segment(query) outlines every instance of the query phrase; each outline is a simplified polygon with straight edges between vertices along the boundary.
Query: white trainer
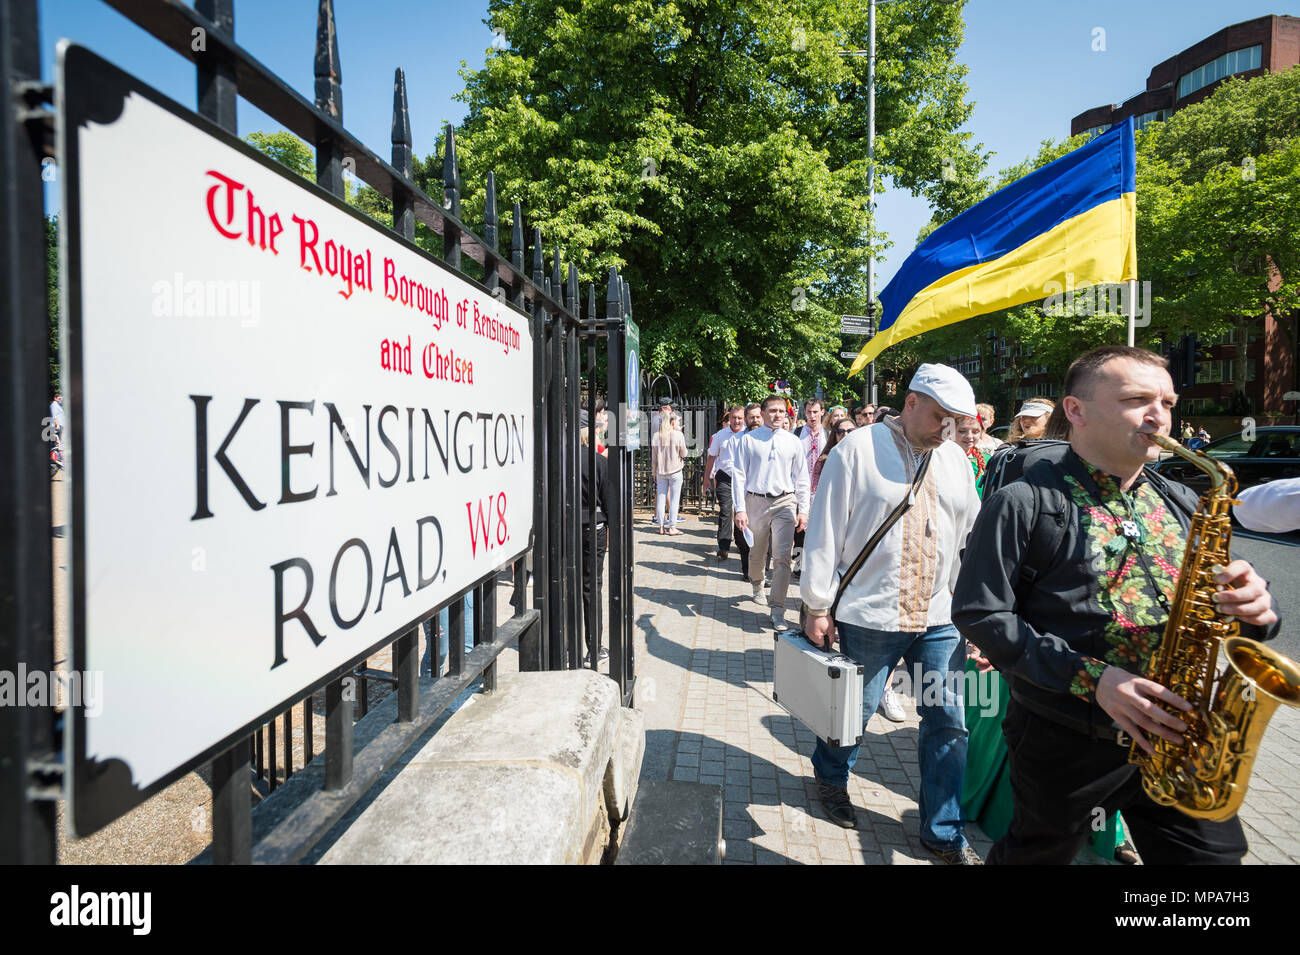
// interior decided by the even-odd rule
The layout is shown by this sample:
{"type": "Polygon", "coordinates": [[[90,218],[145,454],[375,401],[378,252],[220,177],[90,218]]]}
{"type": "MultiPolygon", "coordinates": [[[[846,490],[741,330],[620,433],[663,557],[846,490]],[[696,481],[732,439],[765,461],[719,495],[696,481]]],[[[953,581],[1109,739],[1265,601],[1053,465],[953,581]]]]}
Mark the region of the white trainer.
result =
{"type": "Polygon", "coordinates": [[[759,606],[768,606],[768,601],[761,585],[753,589],[753,601],[759,606]]]}
{"type": "Polygon", "coordinates": [[[896,723],[904,722],[906,718],[905,712],[892,687],[887,687],[883,695],[878,709],[886,719],[896,723]]]}
{"type": "Polygon", "coordinates": [[[784,608],[775,606],[771,610],[770,617],[773,628],[777,631],[781,631],[786,629],[786,625],[784,617],[784,608]]]}

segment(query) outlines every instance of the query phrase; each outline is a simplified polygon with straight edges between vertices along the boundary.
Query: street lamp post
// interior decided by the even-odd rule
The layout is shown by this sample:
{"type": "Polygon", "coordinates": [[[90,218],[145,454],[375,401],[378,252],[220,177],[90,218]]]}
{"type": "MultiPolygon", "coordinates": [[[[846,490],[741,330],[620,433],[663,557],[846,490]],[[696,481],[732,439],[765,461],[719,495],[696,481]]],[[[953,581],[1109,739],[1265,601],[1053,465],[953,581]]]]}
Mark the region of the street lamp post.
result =
{"type": "MultiPolygon", "coordinates": [[[[869,49],[865,50],[839,51],[838,56],[868,56],[867,86],[868,90],[868,127],[867,131],[868,175],[868,214],[869,220],[867,242],[867,297],[866,310],[875,323],[874,259],[870,229],[874,223],[874,163],[875,141],[875,80],[876,40],[875,17],[877,0],[869,0],[868,15],[869,49]]],[[[875,382],[875,364],[874,359],[868,366],[863,388],[863,401],[875,405],[877,401],[875,382]]]]}
{"type": "MultiPolygon", "coordinates": [[[[868,56],[868,119],[867,144],[869,181],[868,186],[868,209],[869,221],[867,241],[867,311],[873,322],[873,328],[878,331],[878,326],[875,303],[874,260],[870,230],[874,222],[874,185],[875,117],[876,9],[878,4],[890,3],[896,0],[868,0],[868,22],[869,42],[867,50],[838,51],[837,56],[868,56]]],[[[863,399],[874,405],[878,403],[875,381],[875,361],[868,366],[864,387],[863,399]]],[[[950,5],[961,0],[939,0],[941,4],[950,5]]]]}

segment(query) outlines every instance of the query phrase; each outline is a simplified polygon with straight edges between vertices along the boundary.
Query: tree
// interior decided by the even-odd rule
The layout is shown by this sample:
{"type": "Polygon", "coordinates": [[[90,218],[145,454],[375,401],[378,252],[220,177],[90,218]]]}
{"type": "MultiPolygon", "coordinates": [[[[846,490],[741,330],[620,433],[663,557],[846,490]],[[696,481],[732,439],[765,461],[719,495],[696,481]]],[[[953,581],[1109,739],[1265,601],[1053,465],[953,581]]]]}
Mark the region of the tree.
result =
{"type": "MultiPolygon", "coordinates": [[[[608,266],[618,266],[630,284],[647,372],[669,372],[689,391],[752,396],[778,377],[809,395],[818,381],[843,381],[837,316],[863,310],[865,250],[869,236],[879,248],[885,237],[871,233],[867,194],[865,59],[838,54],[866,46],[867,8],[854,0],[680,0],[676,5],[644,0],[491,0],[488,23],[509,41],[507,49],[490,50],[482,70],[462,70],[468,114],[458,134],[467,221],[479,221],[486,172],[494,169],[503,206],[518,198],[547,242],[580,266],[583,280],[603,283],[608,266]]],[[[971,112],[961,67],[952,57],[963,35],[959,8],[925,0],[901,0],[879,10],[877,182],[886,176],[943,208],[962,199],[943,169],[958,170],[961,184],[975,179],[985,160],[958,130],[971,112]]]]}
{"type": "Polygon", "coordinates": [[[1285,72],[1225,82],[1207,99],[1145,129],[1139,148],[1139,265],[1156,290],[1156,312],[1164,317],[1167,339],[1187,331],[1213,338],[1234,327],[1238,333],[1233,379],[1238,402],[1245,402],[1248,331],[1270,313],[1277,318],[1300,309],[1300,186],[1300,67],[1285,72]]]}
{"type": "Polygon", "coordinates": [[[247,134],[243,139],[265,155],[277,161],[294,173],[311,182],[316,182],[316,167],[315,152],[311,146],[288,131],[268,133],[258,131],[247,134]]]}

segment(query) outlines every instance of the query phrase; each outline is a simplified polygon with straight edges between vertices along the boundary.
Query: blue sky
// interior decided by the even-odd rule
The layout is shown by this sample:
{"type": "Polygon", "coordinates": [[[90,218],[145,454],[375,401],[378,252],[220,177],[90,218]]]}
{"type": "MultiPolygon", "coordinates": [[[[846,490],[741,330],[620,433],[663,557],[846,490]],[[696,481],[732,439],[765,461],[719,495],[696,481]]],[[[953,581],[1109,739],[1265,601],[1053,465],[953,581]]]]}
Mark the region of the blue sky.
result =
{"type": "MultiPolygon", "coordinates": [[[[1121,102],[1140,91],[1152,66],[1227,25],[1269,14],[1300,15],[1296,0],[1136,0],[965,0],[966,39],[957,57],[969,67],[968,83],[975,110],[967,126],[975,140],[996,153],[990,166],[1000,170],[1036,152],[1041,140],[1066,138],[1071,116],[1097,105],[1121,102]]],[[[483,22],[487,3],[471,0],[335,0],[342,66],[345,126],[383,157],[389,154],[393,68],[406,69],[415,152],[430,153],[442,121],[458,122],[465,110],[453,97],[464,86],[457,69],[480,67],[494,37],[483,22]]],[[[97,0],[42,0],[42,74],[51,81],[54,45],[63,36],[81,43],[189,107],[195,106],[194,67],[97,0]]],[[[312,98],[316,0],[236,0],[236,37],[242,45],[307,98],[312,98]]],[[[877,266],[877,288],[883,288],[911,249],[919,229],[929,218],[928,205],[888,186],[878,203],[881,224],[894,243],[877,266]]],[[[239,105],[239,134],[279,127],[242,100],[239,105]]],[[[877,55],[888,58],[890,51],[882,44],[877,55]]],[[[49,186],[48,205],[58,202],[49,186]]]]}

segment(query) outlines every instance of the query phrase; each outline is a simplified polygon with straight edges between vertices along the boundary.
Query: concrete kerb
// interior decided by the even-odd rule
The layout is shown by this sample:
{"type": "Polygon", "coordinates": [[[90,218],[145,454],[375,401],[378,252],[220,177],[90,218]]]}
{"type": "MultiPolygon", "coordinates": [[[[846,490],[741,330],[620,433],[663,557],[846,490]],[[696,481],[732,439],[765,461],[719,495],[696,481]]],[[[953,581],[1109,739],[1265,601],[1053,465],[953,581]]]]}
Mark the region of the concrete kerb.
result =
{"type": "Polygon", "coordinates": [[[376,797],[321,858],[323,864],[382,863],[466,863],[565,864],[599,861],[608,838],[611,818],[623,819],[634,795],[644,744],[643,719],[619,705],[617,686],[604,675],[583,671],[514,674],[501,679],[495,693],[481,696],[455,714],[405,765],[395,768],[376,797]]]}

